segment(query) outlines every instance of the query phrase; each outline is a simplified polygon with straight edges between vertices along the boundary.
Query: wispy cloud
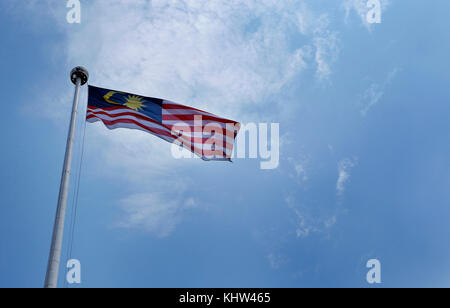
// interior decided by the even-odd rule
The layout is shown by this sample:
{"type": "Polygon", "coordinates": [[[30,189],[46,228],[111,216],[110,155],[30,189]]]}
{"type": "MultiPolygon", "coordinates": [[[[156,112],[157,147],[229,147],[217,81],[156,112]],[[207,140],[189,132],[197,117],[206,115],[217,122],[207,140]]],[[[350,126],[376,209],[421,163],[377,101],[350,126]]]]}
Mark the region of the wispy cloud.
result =
{"type": "Polygon", "coordinates": [[[318,26],[313,33],[315,33],[314,44],[316,50],[315,55],[315,60],[317,64],[317,75],[320,80],[328,79],[332,72],[331,66],[337,59],[340,51],[339,44],[338,33],[329,29],[329,20],[327,15],[321,15],[318,21],[318,26]]]}
{"type": "Polygon", "coordinates": [[[383,83],[372,83],[360,98],[360,101],[363,106],[360,112],[362,116],[366,116],[369,110],[377,104],[383,97],[387,87],[390,86],[393,80],[399,72],[399,68],[395,68],[391,71],[390,71],[387,77],[383,83]]]}
{"type": "MultiPolygon", "coordinates": [[[[46,5],[50,7],[59,28],[66,36],[66,41],[57,50],[64,50],[67,55],[67,67],[84,64],[91,73],[91,84],[120,89],[141,94],[162,97],[208,109],[228,117],[249,116],[244,112],[249,105],[256,105],[288,84],[307,67],[315,65],[319,80],[330,77],[332,64],[337,58],[339,51],[338,33],[331,29],[328,14],[312,12],[306,4],[291,0],[282,2],[273,0],[257,1],[227,1],[211,0],[187,1],[179,0],[168,2],[164,1],[121,0],[82,2],[82,24],[74,26],[64,22],[66,8],[57,1],[47,0],[46,5]],[[302,43],[297,43],[299,34],[303,36],[302,43]]],[[[35,1],[33,5],[35,11],[44,4],[35,1]]]]}
{"type": "Polygon", "coordinates": [[[299,32],[306,36],[311,36],[311,43],[304,47],[305,54],[314,59],[316,67],[316,75],[319,80],[327,80],[330,76],[332,72],[331,65],[337,60],[340,51],[339,44],[338,32],[333,30],[330,26],[330,19],[327,13],[317,14],[308,10],[305,4],[303,3],[300,10],[297,15],[299,32]]]}
{"type": "Polygon", "coordinates": [[[283,264],[287,263],[287,259],[283,255],[271,252],[267,257],[267,258],[272,269],[279,269],[283,264]]]}
{"type": "Polygon", "coordinates": [[[97,76],[93,82],[175,100],[201,107],[206,107],[225,116],[237,116],[245,105],[256,104],[264,97],[278,91],[298,73],[302,70],[305,64],[304,53],[300,45],[292,51],[288,45],[292,27],[289,9],[295,6],[290,0],[284,5],[271,1],[260,2],[254,1],[197,1],[193,2],[175,1],[168,3],[164,1],[97,1],[89,5],[85,5],[86,17],[81,30],[71,38],[69,45],[69,60],[86,62],[93,76],[97,76]],[[99,51],[93,55],[91,49],[79,48],[88,44],[99,51]],[[97,14],[97,12],[107,12],[107,14],[97,14]],[[95,20],[88,17],[95,16],[95,20]]]}
{"type": "Polygon", "coordinates": [[[321,233],[326,231],[333,227],[337,221],[337,216],[333,215],[330,217],[314,217],[307,208],[301,206],[301,201],[300,203],[292,196],[288,196],[285,201],[289,208],[294,212],[295,216],[295,231],[296,237],[302,239],[307,237],[314,233],[321,233]]]}
{"type": "Polygon", "coordinates": [[[121,207],[125,215],[117,224],[118,227],[125,228],[136,228],[150,233],[162,238],[169,236],[180,222],[185,211],[196,207],[196,203],[193,198],[182,199],[173,197],[173,195],[164,195],[160,193],[142,193],[132,195],[120,201],[121,207]]]}
{"type": "Polygon", "coordinates": [[[306,158],[304,158],[299,161],[292,157],[288,157],[288,162],[292,165],[294,173],[293,176],[297,181],[300,185],[301,184],[305,182],[308,181],[308,174],[306,170],[308,162],[306,158]]]}
{"type": "Polygon", "coordinates": [[[356,158],[351,159],[347,158],[342,160],[338,163],[338,177],[336,185],[336,190],[338,195],[342,195],[344,193],[346,184],[350,179],[351,173],[350,175],[350,170],[357,165],[357,158],[356,158]]]}

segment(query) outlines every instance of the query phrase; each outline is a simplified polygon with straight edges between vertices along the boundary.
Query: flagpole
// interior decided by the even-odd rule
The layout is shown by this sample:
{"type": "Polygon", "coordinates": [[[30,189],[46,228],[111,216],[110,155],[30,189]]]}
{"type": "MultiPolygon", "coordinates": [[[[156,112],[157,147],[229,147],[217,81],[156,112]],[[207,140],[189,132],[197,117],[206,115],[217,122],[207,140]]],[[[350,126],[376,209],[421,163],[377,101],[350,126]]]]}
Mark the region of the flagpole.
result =
{"type": "Polygon", "coordinates": [[[58,274],[60,262],[66,209],[70,176],[74,138],[76,123],[79,98],[80,87],[87,83],[89,76],[88,71],[82,67],[76,67],[71,71],[71,75],[70,77],[75,86],[75,91],[68,135],[63,169],[60,186],[58,202],[55,220],[53,230],[52,240],[46,275],[45,282],[45,288],[56,288],[58,281],[58,274]]]}

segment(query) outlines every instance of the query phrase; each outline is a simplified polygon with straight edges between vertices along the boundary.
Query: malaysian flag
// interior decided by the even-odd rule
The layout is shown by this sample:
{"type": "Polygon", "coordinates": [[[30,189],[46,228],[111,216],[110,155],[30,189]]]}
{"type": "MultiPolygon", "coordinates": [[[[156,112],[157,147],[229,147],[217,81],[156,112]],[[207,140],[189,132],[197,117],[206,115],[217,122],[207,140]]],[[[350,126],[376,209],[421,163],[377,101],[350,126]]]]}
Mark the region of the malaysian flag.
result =
{"type": "Polygon", "coordinates": [[[169,142],[177,144],[189,150],[205,160],[224,160],[231,161],[231,157],[235,140],[240,128],[240,123],[222,118],[208,112],[174,103],[166,100],[142,96],[89,86],[89,93],[87,113],[87,121],[92,123],[100,120],[108,129],[123,128],[138,129],[152,134],[169,142]]]}

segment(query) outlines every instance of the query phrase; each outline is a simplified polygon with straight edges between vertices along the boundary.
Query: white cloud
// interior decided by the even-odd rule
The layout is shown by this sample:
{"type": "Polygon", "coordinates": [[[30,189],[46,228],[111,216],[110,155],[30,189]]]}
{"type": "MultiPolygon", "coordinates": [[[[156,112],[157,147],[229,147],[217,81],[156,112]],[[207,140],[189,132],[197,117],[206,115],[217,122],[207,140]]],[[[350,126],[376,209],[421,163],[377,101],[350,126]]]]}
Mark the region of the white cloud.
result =
{"type": "Polygon", "coordinates": [[[284,264],[287,262],[286,258],[280,254],[274,253],[270,253],[267,257],[267,258],[272,269],[278,269],[284,264]]]}
{"type": "Polygon", "coordinates": [[[344,192],[346,183],[349,181],[350,177],[350,171],[357,163],[357,158],[351,159],[347,158],[342,160],[338,163],[338,179],[336,185],[337,194],[341,196],[344,192]]]}
{"type": "Polygon", "coordinates": [[[306,169],[307,163],[307,159],[305,158],[298,161],[291,157],[287,159],[292,165],[295,173],[295,177],[299,183],[303,183],[307,181],[308,179],[308,175],[306,169]]]}
{"type": "Polygon", "coordinates": [[[295,214],[295,233],[298,238],[307,238],[311,231],[312,232],[317,231],[312,222],[308,219],[305,216],[297,207],[296,201],[293,197],[293,196],[289,196],[285,198],[285,201],[289,208],[292,209],[295,214]]]}
{"type": "Polygon", "coordinates": [[[380,101],[382,97],[383,97],[387,87],[391,84],[393,80],[399,72],[399,68],[395,68],[391,71],[390,71],[385,81],[381,84],[377,83],[372,83],[366,90],[362,96],[360,100],[363,105],[361,112],[361,116],[366,116],[369,110],[380,101]]]}
{"type": "Polygon", "coordinates": [[[325,228],[330,228],[334,226],[336,224],[337,220],[337,216],[336,215],[329,218],[330,219],[325,220],[324,225],[325,228]]]}
{"type": "MultiPolygon", "coordinates": [[[[257,105],[268,96],[278,92],[306,67],[313,64],[317,67],[317,77],[324,80],[330,76],[332,63],[336,60],[339,50],[337,32],[330,30],[330,22],[327,14],[317,14],[308,9],[306,4],[291,0],[282,2],[273,0],[257,1],[237,1],[204,0],[190,1],[176,0],[172,1],[112,0],[83,3],[82,10],[83,19],[81,25],[58,24],[66,34],[67,42],[58,49],[67,52],[68,66],[85,65],[91,73],[91,83],[101,86],[165,98],[206,109],[228,117],[241,118],[250,116],[243,111],[250,105],[257,105]],[[299,32],[306,39],[303,44],[295,43],[299,32]]],[[[56,20],[60,21],[66,7],[60,8],[50,1],[56,20]]]]}
{"type": "Polygon", "coordinates": [[[352,10],[354,10],[356,14],[360,17],[363,24],[368,25],[366,16],[369,9],[367,7],[367,0],[346,0],[343,4],[344,7],[346,12],[346,19],[347,21],[352,10]]]}
{"type": "Polygon", "coordinates": [[[340,51],[339,48],[339,41],[337,32],[329,30],[329,20],[327,15],[321,15],[318,20],[318,25],[314,32],[315,34],[314,40],[315,52],[315,60],[317,64],[317,75],[320,80],[328,79],[332,73],[331,68],[331,64],[336,61],[340,51]]]}
{"type": "MultiPolygon", "coordinates": [[[[86,66],[90,73],[90,83],[98,86],[167,99],[207,110],[222,116],[244,122],[248,121],[259,122],[254,114],[247,111],[259,105],[288,85],[307,67],[314,67],[318,80],[325,80],[332,74],[332,64],[337,58],[339,50],[338,32],[331,30],[328,15],[314,12],[296,0],[279,1],[273,0],[251,1],[229,0],[164,1],[126,0],[94,1],[82,3],[82,20],[80,25],[68,25],[65,21],[66,8],[60,1],[47,0],[47,5],[54,16],[58,30],[65,34],[66,40],[55,48],[67,55],[65,67],[86,66]]],[[[109,131],[98,123],[88,125],[86,148],[95,149],[97,156],[102,158],[103,167],[98,167],[96,173],[116,178],[120,173],[120,180],[129,183],[135,190],[131,197],[125,199],[129,215],[122,225],[130,227],[134,225],[150,230],[162,230],[158,234],[168,234],[176,225],[180,216],[179,205],[168,203],[169,210],[164,212],[154,203],[164,201],[164,197],[136,184],[163,176],[188,182],[188,171],[203,162],[196,160],[176,160],[171,157],[169,144],[150,135],[134,130],[121,130],[109,131]],[[171,218],[171,223],[161,227],[156,221],[146,219],[148,213],[171,218]]],[[[72,93],[59,93],[60,100],[48,102],[47,110],[40,111],[47,116],[66,120],[72,93]]],[[[42,2],[33,1],[34,11],[44,11],[42,2]]],[[[300,178],[308,178],[299,165],[295,170],[300,178]]],[[[274,101],[284,107],[283,101],[274,101]]],[[[48,92],[54,92],[54,85],[48,92]]]]}
{"type": "MultiPolygon", "coordinates": [[[[326,79],[331,73],[331,64],[337,57],[337,34],[329,29],[329,21],[326,14],[316,14],[310,11],[305,4],[299,5],[297,1],[221,1],[217,0],[175,1],[112,0],[83,3],[83,17],[81,25],[64,27],[67,37],[67,46],[60,46],[67,52],[68,66],[83,65],[89,69],[91,77],[90,84],[146,95],[165,98],[204,109],[222,116],[240,121],[258,121],[253,114],[246,112],[249,106],[259,105],[268,97],[279,92],[282,87],[288,84],[307,66],[316,64],[318,79],[326,79]],[[307,39],[305,44],[294,43],[299,31],[307,39]]],[[[110,158],[122,156],[114,166],[135,164],[135,159],[125,157],[126,153],[132,153],[133,157],[148,158],[150,150],[158,158],[146,163],[155,168],[164,168],[171,157],[167,155],[158,156],[153,147],[161,148],[161,142],[130,131],[101,133],[102,126],[97,124],[95,144],[102,143],[103,152],[108,154],[110,158]]],[[[64,92],[60,100],[48,103],[48,116],[55,116],[54,111],[66,112],[61,103],[70,104],[69,96],[64,92]]],[[[282,101],[274,101],[280,104],[284,108],[282,101]]]]}
{"type": "Polygon", "coordinates": [[[125,215],[117,225],[123,228],[136,228],[150,233],[162,238],[169,236],[176,226],[181,222],[183,214],[186,210],[197,207],[194,199],[190,198],[184,200],[176,198],[172,195],[165,196],[158,193],[145,193],[143,194],[134,194],[120,201],[123,210],[125,215]]]}
{"type": "Polygon", "coordinates": [[[68,49],[70,63],[85,62],[92,74],[92,82],[102,85],[165,98],[201,107],[225,116],[234,117],[241,115],[243,107],[257,103],[266,96],[277,92],[306,66],[301,45],[292,51],[288,46],[290,21],[288,8],[294,4],[281,5],[276,1],[188,1],[122,1],[99,1],[84,6],[85,16],[81,30],[70,38],[68,49]]]}
{"type": "Polygon", "coordinates": [[[325,13],[321,14],[315,14],[307,9],[306,5],[302,3],[301,8],[298,13],[297,17],[298,21],[298,28],[301,34],[312,37],[312,42],[303,48],[305,56],[313,56],[316,66],[316,75],[319,80],[325,80],[329,78],[332,72],[331,66],[337,59],[340,51],[339,46],[338,32],[331,29],[329,16],[325,13]]]}
{"type": "Polygon", "coordinates": [[[316,230],[312,225],[308,224],[305,217],[298,209],[294,209],[294,211],[297,217],[297,224],[296,233],[297,237],[301,238],[305,238],[309,235],[311,231],[316,231],[316,230]]]}
{"type": "Polygon", "coordinates": [[[333,215],[329,217],[321,216],[315,216],[310,213],[310,211],[299,202],[291,195],[285,198],[285,201],[289,208],[294,212],[295,216],[295,234],[297,238],[303,239],[309,236],[314,233],[324,233],[335,225],[337,221],[337,216],[333,215]]]}

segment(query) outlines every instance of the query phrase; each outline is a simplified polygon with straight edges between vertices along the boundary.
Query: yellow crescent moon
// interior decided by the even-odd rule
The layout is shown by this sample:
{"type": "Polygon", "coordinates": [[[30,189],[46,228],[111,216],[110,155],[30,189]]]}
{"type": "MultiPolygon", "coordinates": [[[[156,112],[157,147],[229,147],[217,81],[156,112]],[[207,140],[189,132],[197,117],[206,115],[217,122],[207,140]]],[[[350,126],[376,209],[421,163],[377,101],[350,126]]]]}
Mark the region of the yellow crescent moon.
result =
{"type": "Polygon", "coordinates": [[[120,92],[115,91],[111,91],[109,92],[103,97],[108,103],[113,104],[122,105],[119,103],[115,102],[109,99],[115,94],[120,92]]]}

